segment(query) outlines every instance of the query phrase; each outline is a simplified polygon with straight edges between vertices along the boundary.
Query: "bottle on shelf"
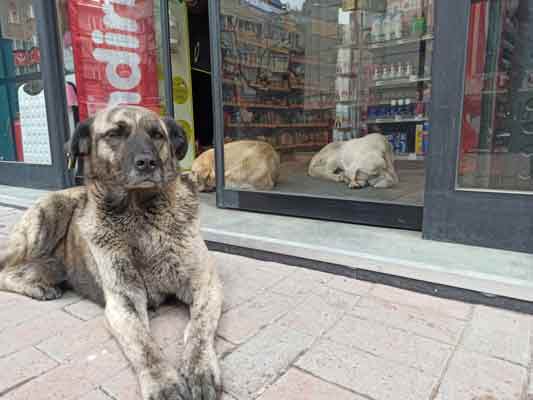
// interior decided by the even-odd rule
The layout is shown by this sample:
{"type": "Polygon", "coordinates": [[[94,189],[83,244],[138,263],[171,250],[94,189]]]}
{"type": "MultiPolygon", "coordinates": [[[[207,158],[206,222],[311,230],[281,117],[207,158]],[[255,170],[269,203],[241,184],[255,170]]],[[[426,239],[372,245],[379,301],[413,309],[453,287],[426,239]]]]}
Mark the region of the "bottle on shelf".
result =
{"type": "Polygon", "coordinates": [[[386,41],[390,41],[392,38],[393,30],[392,21],[392,17],[391,13],[388,9],[383,20],[382,28],[382,32],[383,40],[386,41]]]}
{"type": "Polygon", "coordinates": [[[381,16],[376,16],[373,21],[373,22],[371,26],[371,41],[375,43],[381,41],[383,20],[381,16]]]}
{"type": "Polygon", "coordinates": [[[392,19],[393,34],[393,38],[397,40],[402,38],[402,11],[399,7],[395,7],[392,19]]]}

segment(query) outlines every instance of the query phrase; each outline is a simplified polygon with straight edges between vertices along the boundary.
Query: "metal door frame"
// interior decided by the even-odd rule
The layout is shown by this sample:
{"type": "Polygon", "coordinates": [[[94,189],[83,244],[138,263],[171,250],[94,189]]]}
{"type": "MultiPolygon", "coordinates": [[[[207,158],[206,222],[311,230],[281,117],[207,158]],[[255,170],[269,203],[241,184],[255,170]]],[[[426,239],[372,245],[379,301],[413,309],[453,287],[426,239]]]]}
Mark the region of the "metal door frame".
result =
{"type": "Polygon", "coordinates": [[[533,253],[533,196],[524,194],[474,190],[462,190],[456,188],[456,172],[459,152],[464,90],[470,5],[472,1],[435,1],[436,26],[433,65],[433,78],[431,120],[431,139],[429,145],[424,216],[423,237],[429,239],[462,243],[529,253],[533,253]]]}

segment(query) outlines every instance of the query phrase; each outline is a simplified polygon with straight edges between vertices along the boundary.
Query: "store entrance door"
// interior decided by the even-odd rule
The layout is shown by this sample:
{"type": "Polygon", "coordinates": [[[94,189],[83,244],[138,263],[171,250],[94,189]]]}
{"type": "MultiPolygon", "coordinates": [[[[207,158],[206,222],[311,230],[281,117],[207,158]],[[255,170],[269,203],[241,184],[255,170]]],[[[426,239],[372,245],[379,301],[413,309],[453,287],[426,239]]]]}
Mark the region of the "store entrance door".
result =
{"type": "Polygon", "coordinates": [[[211,22],[214,37],[213,61],[218,153],[217,185],[219,206],[350,222],[421,230],[425,188],[425,157],[430,136],[429,109],[432,82],[431,65],[433,42],[433,4],[431,0],[416,1],[350,2],[246,1],[223,0],[212,3],[211,22]],[[253,174],[242,176],[236,173],[244,164],[253,174]]]}
{"type": "Polygon", "coordinates": [[[435,76],[440,77],[435,84],[432,116],[433,128],[429,159],[424,234],[427,238],[465,243],[533,253],[533,66],[531,38],[533,34],[533,5],[527,0],[483,0],[465,2],[437,2],[437,14],[442,22],[435,46],[435,76]]]}

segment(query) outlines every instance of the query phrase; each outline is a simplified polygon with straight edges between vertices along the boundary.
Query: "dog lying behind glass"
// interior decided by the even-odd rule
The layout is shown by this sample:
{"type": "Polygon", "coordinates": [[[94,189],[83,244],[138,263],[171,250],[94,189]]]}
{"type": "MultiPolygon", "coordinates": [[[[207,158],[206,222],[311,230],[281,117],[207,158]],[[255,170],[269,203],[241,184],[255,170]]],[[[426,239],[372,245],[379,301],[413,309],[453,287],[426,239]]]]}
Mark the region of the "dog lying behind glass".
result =
{"type": "Polygon", "coordinates": [[[313,157],[309,165],[308,174],[313,177],[326,179],[338,182],[344,182],[351,188],[363,188],[369,186],[377,188],[389,188],[400,182],[394,167],[393,150],[386,137],[378,133],[374,133],[363,137],[354,139],[344,142],[334,142],[327,145],[313,157]]]}
{"type": "Polygon", "coordinates": [[[139,107],[116,107],[101,111],[93,118],[79,125],[67,147],[71,158],[84,157],[86,186],[50,193],[27,211],[12,232],[5,257],[0,258],[0,290],[15,292],[40,300],[51,300],[62,296],[62,288],[66,285],[82,295],[105,306],[105,314],[109,327],[137,375],[144,400],[214,400],[220,398],[221,386],[219,365],[214,346],[215,333],[221,312],[222,290],[213,259],[200,235],[198,214],[199,204],[194,183],[179,174],[179,161],[186,155],[188,145],[183,130],[171,119],[162,119],[155,113],[139,107]],[[167,297],[176,297],[190,307],[190,321],[185,332],[185,346],[179,373],[165,358],[161,349],[150,332],[148,309],[158,307],[167,297]]]}
{"type": "MultiPolygon", "coordinates": [[[[279,178],[280,172],[280,157],[273,147],[268,143],[263,141],[245,140],[231,142],[224,144],[225,182],[226,188],[249,190],[271,190],[276,184],[279,178]]],[[[214,150],[210,149],[197,157],[194,161],[192,167],[192,175],[194,180],[196,180],[199,190],[205,192],[213,191],[216,187],[215,165],[214,150]]]]}

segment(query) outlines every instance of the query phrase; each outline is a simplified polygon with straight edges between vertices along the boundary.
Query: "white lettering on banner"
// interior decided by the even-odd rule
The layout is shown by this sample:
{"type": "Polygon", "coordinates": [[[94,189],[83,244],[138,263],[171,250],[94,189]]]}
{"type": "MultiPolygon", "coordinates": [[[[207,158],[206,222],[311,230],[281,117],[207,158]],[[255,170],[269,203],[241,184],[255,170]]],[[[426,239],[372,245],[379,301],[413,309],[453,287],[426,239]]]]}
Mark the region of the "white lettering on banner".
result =
{"type": "Polygon", "coordinates": [[[107,28],[131,32],[136,32],[138,28],[136,21],[125,17],[120,16],[116,11],[113,3],[117,3],[127,5],[132,7],[135,5],[135,1],[133,0],[125,2],[113,0],[104,0],[104,3],[102,9],[105,14],[103,20],[104,23],[107,28]]]}
{"type": "MultiPolygon", "coordinates": [[[[140,84],[142,77],[140,65],[141,61],[139,54],[132,52],[110,48],[103,48],[95,47],[93,51],[93,55],[96,60],[106,64],[105,73],[108,82],[115,88],[121,90],[111,92],[108,101],[108,105],[131,104],[139,104],[142,100],[141,94],[136,92],[123,92],[128,90],[132,90],[140,84]],[[122,74],[118,71],[121,67],[124,69],[122,74]]],[[[129,48],[135,50],[140,48],[140,40],[133,35],[138,33],[138,25],[136,21],[122,16],[117,13],[115,9],[115,4],[132,7],[135,7],[135,0],[104,0],[102,8],[104,13],[103,22],[106,28],[122,31],[131,32],[131,34],[118,33],[114,32],[103,32],[99,30],[94,30],[91,35],[93,43],[96,45],[105,45],[109,47],[114,47],[129,48]]]]}
{"type": "Polygon", "coordinates": [[[123,104],[139,104],[141,101],[141,96],[139,93],[131,92],[120,92],[111,92],[108,103],[109,106],[113,106],[123,104]]]}
{"type": "Polygon", "coordinates": [[[123,47],[134,49],[138,49],[140,46],[139,40],[136,38],[129,35],[124,35],[124,34],[108,32],[104,34],[103,32],[97,30],[92,32],[92,39],[95,44],[102,44],[104,43],[110,46],[123,47]]]}
{"type": "Polygon", "coordinates": [[[136,87],[141,82],[141,75],[140,64],[141,60],[138,54],[129,52],[98,48],[93,51],[94,56],[98,61],[107,63],[106,70],[106,76],[110,84],[118,89],[125,90],[130,90],[136,87]],[[129,76],[120,76],[117,69],[122,65],[130,67],[129,76]]]}

